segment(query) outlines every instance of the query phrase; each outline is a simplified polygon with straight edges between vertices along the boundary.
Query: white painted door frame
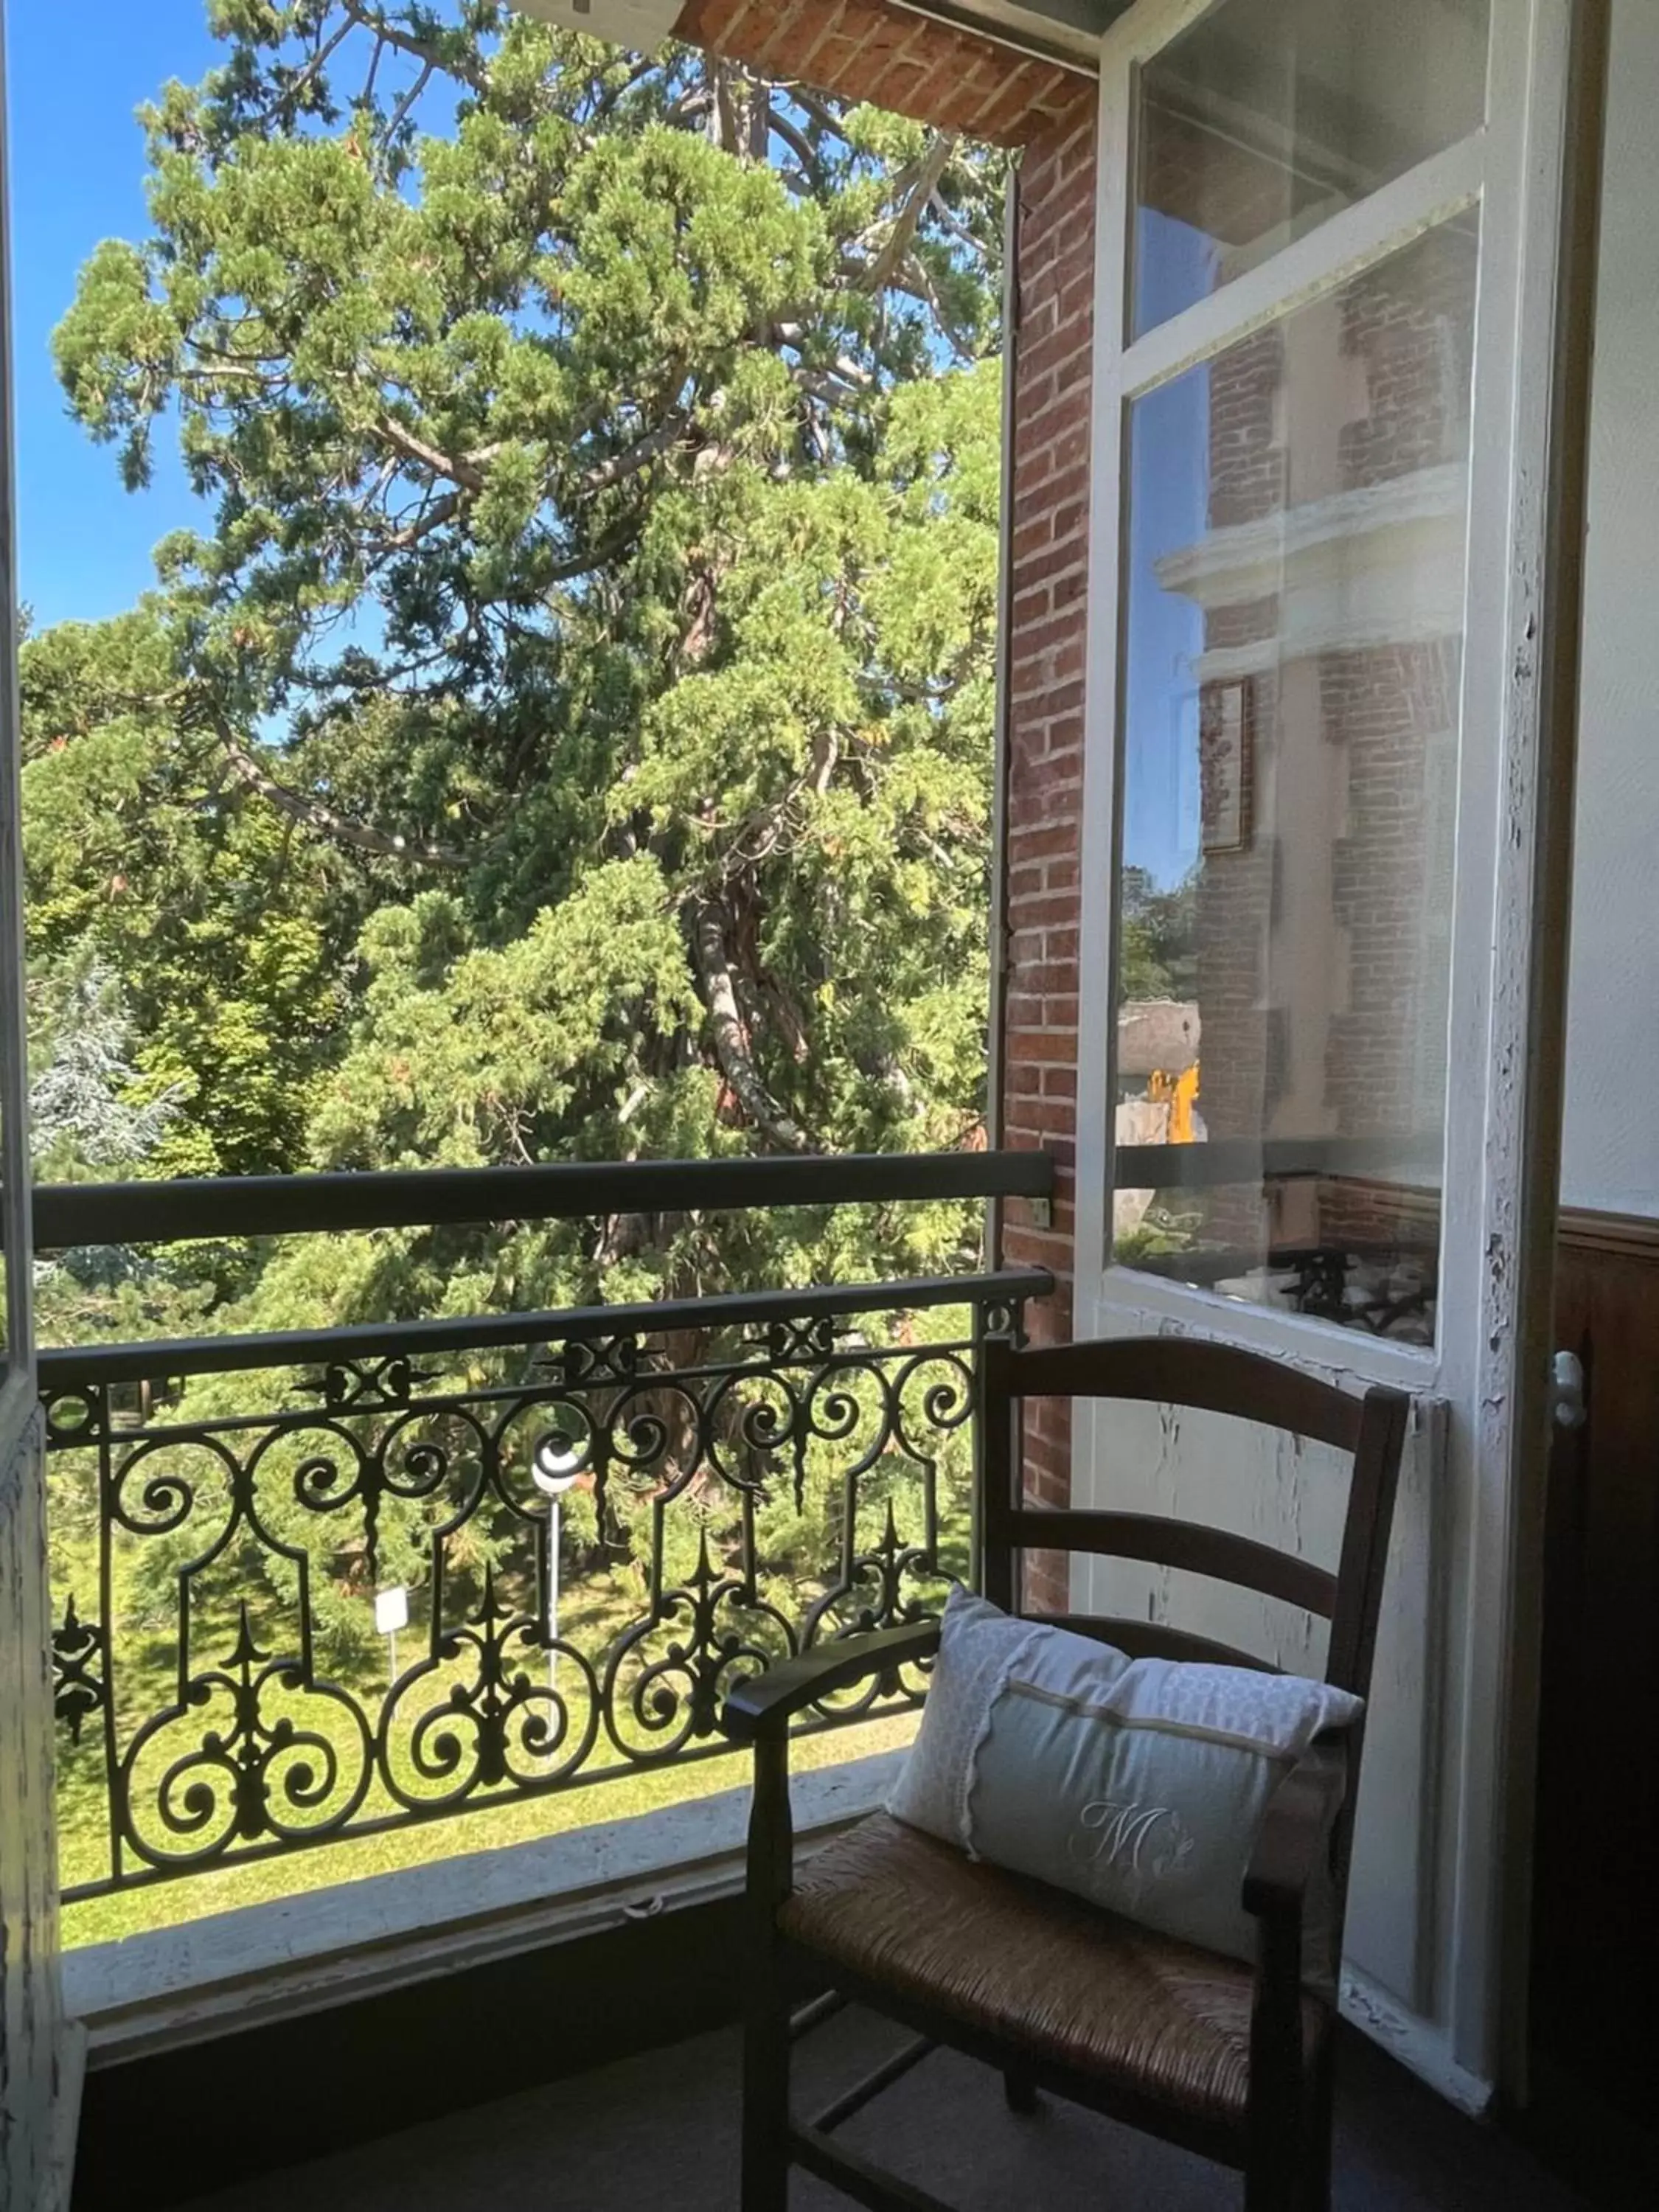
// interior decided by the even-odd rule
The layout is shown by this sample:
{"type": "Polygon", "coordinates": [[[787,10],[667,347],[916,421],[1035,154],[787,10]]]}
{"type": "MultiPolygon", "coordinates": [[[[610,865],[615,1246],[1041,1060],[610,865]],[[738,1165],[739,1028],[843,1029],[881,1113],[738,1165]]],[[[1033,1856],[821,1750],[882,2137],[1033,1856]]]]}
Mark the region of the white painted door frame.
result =
{"type": "MultiPolygon", "coordinates": [[[[1548,1273],[1555,1202],[1571,759],[1582,479],[1574,490],[1571,331],[1593,294],[1593,253],[1571,255],[1573,194],[1599,140],[1601,85],[1591,79],[1605,31],[1605,0],[1494,0],[1486,124],[1133,342],[1126,343],[1133,76],[1139,65],[1223,0],[1144,0],[1103,40],[1080,971],[1098,978],[1113,972],[1125,543],[1124,434],[1129,401],[1466,209],[1481,210],[1453,939],[1438,1342],[1426,1352],[1109,1265],[1115,992],[1103,989],[1079,1007],[1075,1324],[1079,1336],[1138,1327],[1224,1338],[1354,1385],[1389,1381],[1446,1410],[1431,1480],[1440,1492],[1438,1790],[1420,2011],[1358,1990],[1358,2009],[1441,2087],[1474,2105],[1517,2062],[1501,2047],[1500,2017],[1515,2018],[1517,1912],[1504,1886],[1506,1844],[1523,1845],[1530,1757],[1526,1595],[1536,1576],[1534,1474],[1546,1415],[1548,1273]]],[[[1091,1480],[1097,1438],[1084,1420],[1075,1444],[1078,1483],[1091,1480]]]]}
{"type": "Polygon", "coordinates": [[[69,2206],[76,2106],[73,2047],[62,2022],[58,1888],[52,1797],[53,1723],[43,1435],[34,1362],[20,805],[19,624],[9,212],[3,23],[0,25],[0,1200],[6,1266],[4,1346],[0,1353],[0,1913],[6,1936],[0,1946],[0,2202],[59,2212],[69,2206]]]}

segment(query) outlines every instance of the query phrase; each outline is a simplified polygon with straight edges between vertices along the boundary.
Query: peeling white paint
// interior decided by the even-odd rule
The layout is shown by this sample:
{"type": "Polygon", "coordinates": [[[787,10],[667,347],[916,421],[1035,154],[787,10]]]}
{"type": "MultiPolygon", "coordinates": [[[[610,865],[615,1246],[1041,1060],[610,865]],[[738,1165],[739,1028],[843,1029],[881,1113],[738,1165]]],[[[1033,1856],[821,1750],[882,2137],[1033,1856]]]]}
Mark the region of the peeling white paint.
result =
{"type": "MultiPolygon", "coordinates": [[[[1434,1814],[1438,1802],[1439,1640],[1434,1625],[1442,1565],[1437,1552],[1436,1499],[1443,1482],[1444,1423],[1436,1405],[1419,1403],[1402,1474],[1378,1644],[1356,1840],[1348,1942],[1350,1960],[1412,2012],[1427,2009],[1431,1993],[1424,1928],[1432,1918],[1434,1814]]],[[[1175,1516],[1289,1550],[1332,1571],[1338,1563],[1349,1479],[1346,1454],[1206,1411],[1112,1402],[1094,1407],[1091,1444],[1074,1476],[1078,1504],[1175,1516]]],[[[1324,1620],[1279,1601],[1180,1571],[1114,1559],[1079,1560],[1073,1596],[1079,1611],[1159,1620],[1244,1649],[1296,1673],[1322,1669],[1328,1630],[1324,1620]]],[[[1133,1313],[1111,1333],[1139,1334],[1133,1313]]]]}
{"type": "Polygon", "coordinates": [[[64,2058],[58,1948],[51,1687],[40,1416],[27,1420],[0,1469],[0,2205],[40,2212],[67,2203],[67,2165],[54,2126],[62,2105],[59,2075],[64,2058]]]}
{"type": "MultiPolygon", "coordinates": [[[[1527,1115],[1540,1048],[1530,1009],[1547,886],[1536,872],[1546,684],[1560,641],[1544,630],[1551,406],[1571,0],[1516,0],[1515,35],[1494,41],[1486,128],[1472,152],[1482,234],[1449,1040],[1454,1084],[1447,1134],[1439,1341],[1432,1352],[1336,1332],[1108,1264],[1112,1027],[1104,994],[1083,1001],[1079,1054],[1076,1316],[1079,1335],[1161,1331],[1237,1343],[1353,1389],[1386,1381],[1411,1392],[1419,1408],[1395,1528],[1359,1815],[1348,1962],[1370,1993],[1359,2014],[1449,2095],[1477,2106],[1497,2078],[1513,1600],[1522,1513],[1516,1444],[1532,1384],[1522,1370],[1534,1201],[1549,1205],[1527,1115]]],[[[1417,220],[1425,165],[1127,349],[1114,314],[1096,318],[1081,959],[1085,974],[1109,975],[1120,667],[1121,426],[1127,398],[1231,339],[1236,319],[1269,320],[1310,285],[1340,280],[1346,252],[1380,252],[1417,220]]],[[[1333,1483],[1317,1452],[1218,1437],[1203,1422],[1118,1407],[1079,1409],[1073,1481],[1078,1499],[1193,1515],[1334,1564],[1333,1483]]],[[[1265,1601],[1160,1571],[1096,1563],[1080,1571],[1077,1602],[1168,1619],[1306,1667],[1316,1662],[1324,1632],[1265,1601]]],[[[1190,14],[1185,0],[1141,0],[1103,47],[1097,296],[1124,299],[1132,66],[1190,14]]]]}

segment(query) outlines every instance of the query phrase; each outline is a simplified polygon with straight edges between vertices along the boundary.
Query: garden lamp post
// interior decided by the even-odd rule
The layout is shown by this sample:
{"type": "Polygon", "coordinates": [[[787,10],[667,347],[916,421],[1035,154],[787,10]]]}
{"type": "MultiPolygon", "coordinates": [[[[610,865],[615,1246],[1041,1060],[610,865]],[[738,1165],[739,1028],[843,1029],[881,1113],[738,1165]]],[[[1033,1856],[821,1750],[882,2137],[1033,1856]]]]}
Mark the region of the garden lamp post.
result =
{"type": "Polygon", "coordinates": [[[561,1500],[576,1482],[580,1464],[580,1452],[563,1436],[550,1434],[538,1442],[532,1457],[532,1480],[548,1501],[547,1579],[546,1629],[549,1643],[549,1688],[556,1689],[556,1640],[558,1636],[561,1565],[561,1500]]]}

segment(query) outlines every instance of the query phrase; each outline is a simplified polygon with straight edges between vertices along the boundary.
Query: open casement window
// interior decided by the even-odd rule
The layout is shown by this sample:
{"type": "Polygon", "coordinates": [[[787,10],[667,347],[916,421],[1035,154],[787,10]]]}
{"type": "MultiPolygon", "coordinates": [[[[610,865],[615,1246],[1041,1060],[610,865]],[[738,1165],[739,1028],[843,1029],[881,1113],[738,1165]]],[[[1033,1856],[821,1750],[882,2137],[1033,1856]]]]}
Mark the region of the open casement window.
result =
{"type": "MultiPolygon", "coordinates": [[[[10,1465],[37,1411],[33,1357],[27,1021],[24,989],[17,654],[20,599],[15,546],[15,465],[10,338],[10,256],[5,207],[0,204],[0,1267],[4,1269],[4,1295],[0,1300],[0,1465],[10,1465]]],[[[5,185],[6,135],[0,125],[0,196],[5,185]]],[[[3,51],[0,48],[0,91],[3,91],[3,51]]]]}
{"type": "MultiPolygon", "coordinates": [[[[23,984],[16,692],[15,565],[9,527],[9,483],[0,481],[0,589],[7,595],[0,608],[0,1267],[4,1269],[4,1295],[0,1299],[0,1466],[11,1464],[39,1408],[33,1382],[26,1015],[23,984]]],[[[11,477],[9,455],[0,462],[0,480],[11,477]]],[[[4,313],[0,310],[0,346],[4,343],[4,313]]],[[[0,395],[8,381],[0,372],[0,395]]]]}
{"type": "MultiPolygon", "coordinates": [[[[1557,1099],[1527,1074],[1558,1054],[1560,1005],[1539,986],[1540,949],[1563,924],[1565,880],[1539,837],[1550,746],[1571,747],[1544,713],[1546,678],[1565,635],[1541,629],[1562,526],[1550,471],[1576,34],[1591,12],[1566,0],[1139,0],[1103,41],[1081,973],[1111,980],[1080,1009],[1076,1331],[1186,1330],[1271,1352],[1328,1377],[1405,1386],[1419,1407],[1391,1573],[1357,1859],[1350,1955],[1366,1994],[1449,2082],[1494,2077],[1506,1644],[1530,1378],[1519,1353],[1540,1291],[1528,1243],[1553,1209],[1557,1099]]],[[[1341,1501],[1321,1466],[1268,1438],[1116,1407],[1079,1421],[1073,1481],[1076,1502],[1187,1513],[1326,1557],[1341,1501]]],[[[1193,1579],[1118,1565],[1081,1570],[1080,1609],[1161,1612],[1184,1626],[1307,1664],[1309,1625],[1259,1601],[1243,1620],[1193,1579]]]]}
{"type": "MultiPolygon", "coordinates": [[[[11,1464],[38,1410],[33,1365],[29,1163],[27,1133],[27,1046],[22,971],[14,641],[9,638],[0,651],[0,701],[11,702],[0,724],[0,1269],[3,1269],[4,1290],[0,1300],[0,1466],[11,1464]]],[[[7,559],[3,586],[10,591],[11,564],[7,559]]]]}
{"type": "Polygon", "coordinates": [[[69,2099],[64,2095],[52,1784],[52,1701],[41,1427],[33,1364],[26,1055],[18,823],[19,775],[16,659],[18,599],[14,527],[15,483],[7,217],[3,37],[0,34],[0,1262],[5,1273],[3,1354],[0,1354],[0,2203],[52,2208],[67,2201],[69,2099]]]}
{"type": "Polygon", "coordinates": [[[1481,277],[1489,15],[1486,0],[1231,0],[1162,13],[1185,23],[1119,75],[1113,144],[1128,146],[1109,222],[1120,224],[1124,328],[1109,372],[1121,471],[1113,928],[1115,981],[1108,1124],[1118,1159],[1104,1239],[1112,1261],[1151,1279],[1425,1349],[1436,1341],[1447,1127],[1457,751],[1465,709],[1476,327],[1481,277]]]}

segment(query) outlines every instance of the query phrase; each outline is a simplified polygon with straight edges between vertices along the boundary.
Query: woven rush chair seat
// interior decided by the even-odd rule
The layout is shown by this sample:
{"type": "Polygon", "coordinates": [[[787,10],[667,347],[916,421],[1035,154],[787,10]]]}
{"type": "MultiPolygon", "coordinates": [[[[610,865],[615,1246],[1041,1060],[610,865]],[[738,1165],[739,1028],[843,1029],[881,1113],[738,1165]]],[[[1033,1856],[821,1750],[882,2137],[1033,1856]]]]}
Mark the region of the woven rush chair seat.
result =
{"type": "MultiPolygon", "coordinates": [[[[1243,2129],[1248,2108],[1253,1968],[1124,1921],[1067,1893],[983,1863],[884,1814],[876,1814],[827,1845],[804,1865],[778,1918],[781,1934],[842,1970],[1042,2060],[1181,2109],[1202,2126],[1243,2129]]],[[[1310,2060],[1329,2028],[1329,2009],[1309,1998],[1302,2003],[1304,2044],[1310,2060]]]]}

